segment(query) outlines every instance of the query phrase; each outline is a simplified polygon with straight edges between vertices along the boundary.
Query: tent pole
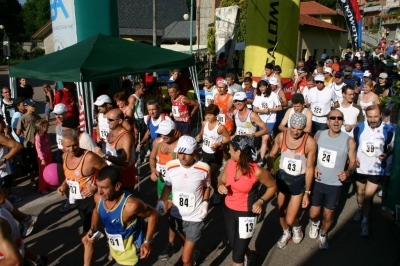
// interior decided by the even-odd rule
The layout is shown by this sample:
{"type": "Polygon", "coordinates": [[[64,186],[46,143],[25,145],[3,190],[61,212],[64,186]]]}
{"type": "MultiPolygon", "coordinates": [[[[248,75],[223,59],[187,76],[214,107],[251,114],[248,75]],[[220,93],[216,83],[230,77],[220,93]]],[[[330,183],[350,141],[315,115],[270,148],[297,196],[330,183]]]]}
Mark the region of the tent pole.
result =
{"type": "Polygon", "coordinates": [[[92,132],[91,127],[90,111],[89,100],[89,90],[90,90],[88,82],[84,82],[84,86],[83,95],[85,110],[85,114],[86,130],[89,135],[91,135],[90,133],[92,132]]]}
{"type": "Polygon", "coordinates": [[[91,81],[89,84],[90,88],[88,92],[89,92],[88,109],[87,111],[89,119],[90,119],[89,124],[90,132],[89,134],[92,138],[93,127],[93,123],[94,119],[93,114],[93,101],[94,103],[93,96],[93,84],[91,81]]]}

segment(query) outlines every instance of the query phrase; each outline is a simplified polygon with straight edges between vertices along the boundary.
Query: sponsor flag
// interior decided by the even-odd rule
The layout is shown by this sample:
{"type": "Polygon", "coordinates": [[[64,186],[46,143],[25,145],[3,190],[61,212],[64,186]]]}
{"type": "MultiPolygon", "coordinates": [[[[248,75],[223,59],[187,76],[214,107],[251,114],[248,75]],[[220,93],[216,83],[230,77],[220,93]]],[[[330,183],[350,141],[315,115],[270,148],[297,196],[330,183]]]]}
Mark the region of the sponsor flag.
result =
{"type": "Polygon", "coordinates": [[[349,31],[352,43],[353,49],[355,51],[359,50],[357,49],[362,46],[362,20],[357,0],[338,0],[338,3],[344,15],[346,21],[347,27],[349,31]]]}

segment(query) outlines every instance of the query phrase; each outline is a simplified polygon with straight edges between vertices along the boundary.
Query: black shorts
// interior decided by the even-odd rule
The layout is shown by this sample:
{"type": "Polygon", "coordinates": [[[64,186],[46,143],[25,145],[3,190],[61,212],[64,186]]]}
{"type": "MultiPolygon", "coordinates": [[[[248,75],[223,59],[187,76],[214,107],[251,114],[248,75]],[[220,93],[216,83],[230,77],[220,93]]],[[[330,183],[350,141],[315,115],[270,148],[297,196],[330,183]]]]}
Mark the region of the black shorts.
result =
{"type": "Polygon", "coordinates": [[[276,182],[279,192],[286,194],[289,194],[294,196],[299,195],[305,191],[305,174],[300,175],[298,176],[294,176],[290,175],[283,171],[283,170],[279,169],[276,174],[276,182]]]}
{"type": "Polygon", "coordinates": [[[210,165],[211,163],[215,164],[220,165],[222,164],[223,154],[222,149],[220,149],[211,154],[203,151],[202,153],[203,157],[202,161],[210,165]]]}
{"type": "Polygon", "coordinates": [[[91,223],[92,213],[95,207],[94,196],[80,200],[75,200],[75,202],[78,212],[83,223],[83,229],[86,233],[87,232],[89,231],[91,227],[91,223]]]}
{"type": "Polygon", "coordinates": [[[379,184],[381,181],[383,177],[380,175],[369,175],[357,173],[354,174],[354,179],[359,182],[363,184],[366,184],[367,182],[368,181],[374,184],[379,184]]]}
{"type": "Polygon", "coordinates": [[[33,145],[29,145],[29,147],[24,148],[22,152],[23,158],[24,156],[26,170],[29,172],[31,172],[38,171],[39,167],[37,161],[38,156],[37,153],[36,149],[33,145]]]}
{"type": "Polygon", "coordinates": [[[327,123],[321,123],[313,121],[312,122],[312,130],[313,136],[317,131],[321,130],[325,130],[329,128],[328,127],[327,123]]]}
{"type": "Polygon", "coordinates": [[[337,207],[338,202],[341,190],[341,186],[339,186],[327,185],[317,181],[314,184],[311,195],[311,206],[318,207],[324,206],[326,209],[333,210],[337,207]]]}
{"type": "Polygon", "coordinates": [[[13,184],[13,180],[14,178],[13,174],[9,174],[11,175],[4,176],[3,178],[0,178],[0,188],[8,189],[12,188],[13,184]]]}
{"type": "Polygon", "coordinates": [[[191,124],[188,122],[175,121],[176,129],[183,135],[190,135],[191,131],[191,124]]]}

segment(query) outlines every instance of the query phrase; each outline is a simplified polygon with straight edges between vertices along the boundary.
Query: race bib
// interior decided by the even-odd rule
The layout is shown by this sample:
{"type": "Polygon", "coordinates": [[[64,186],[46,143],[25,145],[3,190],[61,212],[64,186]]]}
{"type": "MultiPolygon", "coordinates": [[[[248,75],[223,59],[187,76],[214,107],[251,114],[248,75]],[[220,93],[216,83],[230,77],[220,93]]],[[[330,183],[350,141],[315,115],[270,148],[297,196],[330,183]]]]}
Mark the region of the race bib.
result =
{"type": "Polygon", "coordinates": [[[172,112],[174,117],[180,117],[179,108],[179,106],[172,106],[172,112]]]}
{"type": "Polygon", "coordinates": [[[211,147],[215,142],[215,140],[209,138],[203,135],[203,145],[205,145],[207,147],[211,148],[211,147]]]}
{"type": "Polygon", "coordinates": [[[250,130],[249,128],[238,127],[237,130],[237,135],[242,135],[249,134],[250,130]]]}
{"type": "Polygon", "coordinates": [[[251,238],[254,234],[256,227],[256,218],[254,217],[239,217],[239,237],[240,239],[244,239],[251,238]]]}
{"type": "Polygon", "coordinates": [[[248,108],[252,110],[253,108],[252,104],[247,104],[247,108],[248,108]]]}
{"type": "Polygon", "coordinates": [[[208,107],[211,103],[212,105],[213,100],[214,102],[214,97],[211,95],[207,95],[205,98],[205,106],[208,107]]]}
{"type": "Polygon", "coordinates": [[[195,195],[192,193],[180,192],[178,191],[173,193],[173,203],[179,210],[180,214],[188,214],[192,213],[195,207],[195,195]]]}
{"type": "Polygon", "coordinates": [[[160,177],[164,180],[165,179],[166,169],[165,165],[162,165],[158,163],[156,163],[156,170],[160,173],[160,177]]]}
{"type": "Polygon", "coordinates": [[[323,166],[329,168],[334,168],[336,160],[337,155],[337,151],[334,151],[322,148],[323,147],[320,147],[318,153],[318,163],[323,166]]]}
{"type": "Polygon", "coordinates": [[[100,127],[100,137],[101,139],[105,139],[105,141],[108,137],[109,133],[109,128],[104,127],[100,127]]]}
{"type": "Polygon", "coordinates": [[[364,154],[369,157],[375,157],[379,156],[379,145],[377,142],[373,141],[368,141],[362,140],[362,144],[361,149],[364,154]]]}
{"type": "Polygon", "coordinates": [[[317,116],[321,116],[325,113],[323,113],[324,109],[325,108],[321,105],[316,104],[316,106],[315,104],[312,110],[314,115],[317,116]]]}
{"type": "Polygon", "coordinates": [[[226,118],[225,114],[219,114],[217,117],[218,122],[219,122],[223,125],[227,124],[226,123],[226,118]]]}
{"type": "Polygon", "coordinates": [[[296,176],[300,175],[301,171],[302,163],[301,165],[301,160],[294,159],[290,158],[284,157],[283,162],[283,170],[288,174],[296,176]]]}
{"type": "Polygon", "coordinates": [[[262,102],[261,105],[261,109],[264,109],[269,108],[268,103],[269,102],[262,102]]]}
{"type": "Polygon", "coordinates": [[[81,199],[83,198],[81,194],[80,189],[79,183],[75,181],[71,181],[67,180],[67,184],[69,185],[70,193],[71,197],[76,200],[81,199]]]}
{"type": "Polygon", "coordinates": [[[115,249],[114,250],[123,252],[125,251],[123,239],[121,235],[119,234],[110,234],[106,232],[108,238],[108,242],[111,248],[115,249]]]}
{"type": "Polygon", "coordinates": [[[56,140],[58,148],[59,149],[63,149],[62,143],[61,140],[62,140],[62,136],[61,136],[57,134],[56,136],[56,140]]]}

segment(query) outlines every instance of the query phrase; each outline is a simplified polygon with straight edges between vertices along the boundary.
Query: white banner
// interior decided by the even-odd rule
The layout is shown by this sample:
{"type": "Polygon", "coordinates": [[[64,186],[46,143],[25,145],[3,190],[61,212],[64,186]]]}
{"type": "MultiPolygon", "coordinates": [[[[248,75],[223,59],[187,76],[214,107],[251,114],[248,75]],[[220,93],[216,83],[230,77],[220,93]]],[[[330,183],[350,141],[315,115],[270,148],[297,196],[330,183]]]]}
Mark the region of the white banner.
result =
{"type": "Polygon", "coordinates": [[[77,43],[76,21],[75,14],[75,9],[74,0],[50,0],[51,15],[52,23],[53,34],[54,44],[54,51],[58,51],[77,43]]]}

